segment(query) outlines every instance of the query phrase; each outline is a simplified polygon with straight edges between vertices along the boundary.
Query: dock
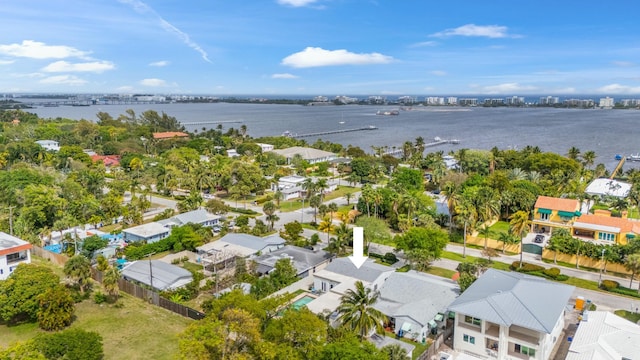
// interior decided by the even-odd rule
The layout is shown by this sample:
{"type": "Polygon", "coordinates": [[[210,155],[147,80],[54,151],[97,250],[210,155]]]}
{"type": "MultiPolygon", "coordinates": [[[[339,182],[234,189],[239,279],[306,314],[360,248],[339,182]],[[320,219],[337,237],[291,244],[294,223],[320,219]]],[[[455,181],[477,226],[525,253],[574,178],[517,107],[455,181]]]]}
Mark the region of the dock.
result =
{"type": "Polygon", "coordinates": [[[204,125],[215,124],[234,123],[242,123],[242,121],[240,120],[231,120],[219,121],[212,120],[208,121],[190,122],[181,122],[181,125],[204,125]]]}
{"type": "MultiPolygon", "coordinates": [[[[461,140],[455,139],[445,139],[435,138],[433,142],[427,143],[426,142],[423,146],[425,149],[431,147],[447,144],[459,144],[461,140]]],[[[402,147],[399,147],[394,150],[389,150],[384,152],[383,154],[386,155],[398,156],[402,155],[404,150],[403,151],[402,147]]]]}
{"type": "Polygon", "coordinates": [[[375,126],[368,126],[366,127],[356,128],[333,130],[319,132],[300,134],[293,134],[287,133],[289,137],[296,138],[300,138],[317,136],[333,134],[352,132],[363,131],[375,130],[379,129],[375,126]]]}
{"type": "Polygon", "coordinates": [[[627,159],[627,158],[623,156],[619,161],[619,163],[611,174],[610,179],[613,180],[616,175],[620,170],[627,159]]]}

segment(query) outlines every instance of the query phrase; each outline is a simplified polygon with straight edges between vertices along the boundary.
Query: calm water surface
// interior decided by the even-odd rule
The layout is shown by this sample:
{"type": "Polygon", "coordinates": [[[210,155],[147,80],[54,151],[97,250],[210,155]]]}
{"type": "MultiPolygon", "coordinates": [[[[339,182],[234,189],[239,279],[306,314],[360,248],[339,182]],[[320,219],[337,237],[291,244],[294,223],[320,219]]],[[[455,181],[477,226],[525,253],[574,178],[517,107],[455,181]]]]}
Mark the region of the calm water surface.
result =
{"type": "MultiPolygon", "coordinates": [[[[614,159],[615,154],[626,155],[640,153],[640,142],[636,140],[640,134],[640,110],[564,109],[538,108],[461,108],[415,107],[409,111],[401,111],[398,116],[386,116],[376,115],[376,111],[398,109],[390,106],[309,106],[266,104],[237,104],[216,103],[212,104],[98,105],[83,107],[62,106],[56,107],[42,107],[28,110],[44,118],[62,117],[76,119],[96,120],[96,114],[102,110],[116,117],[131,108],[138,114],[150,109],[176,117],[190,131],[215,128],[220,122],[224,128],[247,126],[249,134],[254,137],[280,135],[285,131],[300,134],[376,125],[379,130],[323,135],[321,139],[344,144],[358,146],[369,152],[372,146],[401,146],[403,142],[421,136],[429,143],[435,136],[444,139],[460,139],[460,145],[449,144],[433,147],[428,150],[448,152],[462,148],[479,149],[489,149],[495,146],[501,149],[513,148],[520,149],[527,145],[539,146],[542,150],[565,154],[572,145],[583,151],[594,150],[598,156],[596,163],[603,163],[611,170],[617,163],[614,159]],[[188,125],[193,122],[206,124],[188,125]]],[[[318,138],[304,138],[311,143],[318,138]]],[[[625,168],[640,165],[628,163],[625,168]]]]}

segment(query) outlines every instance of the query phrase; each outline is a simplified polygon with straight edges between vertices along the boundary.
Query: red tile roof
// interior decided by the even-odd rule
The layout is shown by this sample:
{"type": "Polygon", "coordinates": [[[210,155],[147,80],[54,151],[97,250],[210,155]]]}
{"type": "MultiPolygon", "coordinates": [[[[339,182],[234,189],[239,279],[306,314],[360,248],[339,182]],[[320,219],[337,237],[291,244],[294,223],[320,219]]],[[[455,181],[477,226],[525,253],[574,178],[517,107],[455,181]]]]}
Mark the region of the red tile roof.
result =
{"type": "Polygon", "coordinates": [[[182,132],[159,132],[157,133],[153,133],[153,138],[158,140],[163,139],[167,139],[177,137],[186,137],[190,136],[186,133],[182,132]]]}
{"type": "Polygon", "coordinates": [[[99,155],[95,154],[97,155],[92,155],[91,158],[93,162],[101,161],[103,162],[105,166],[119,166],[120,164],[120,155],[99,155]]]}
{"type": "Polygon", "coordinates": [[[534,206],[536,208],[541,208],[560,211],[574,212],[580,210],[580,205],[578,200],[574,199],[566,199],[551,197],[543,196],[539,196],[534,206]]]}
{"type": "Polygon", "coordinates": [[[617,217],[613,217],[604,215],[583,214],[575,221],[589,224],[607,226],[620,228],[622,233],[632,232],[640,235],[640,222],[621,218],[617,217]]]}

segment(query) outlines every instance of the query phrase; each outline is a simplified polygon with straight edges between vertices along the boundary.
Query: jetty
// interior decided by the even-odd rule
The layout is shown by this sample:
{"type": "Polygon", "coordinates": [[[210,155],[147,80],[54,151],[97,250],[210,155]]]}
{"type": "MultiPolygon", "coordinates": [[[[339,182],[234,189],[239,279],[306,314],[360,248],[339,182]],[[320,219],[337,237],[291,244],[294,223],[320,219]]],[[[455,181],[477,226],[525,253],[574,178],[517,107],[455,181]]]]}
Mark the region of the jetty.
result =
{"type": "Polygon", "coordinates": [[[209,121],[189,122],[181,122],[181,125],[205,125],[214,124],[233,123],[242,123],[242,121],[240,120],[231,120],[219,121],[209,120],[209,121]]]}
{"type": "MultiPolygon", "coordinates": [[[[455,139],[442,139],[438,137],[435,137],[433,141],[429,143],[425,143],[422,147],[426,148],[447,144],[459,144],[461,140],[455,139]]],[[[402,155],[404,151],[402,147],[397,147],[394,149],[388,150],[383,153],[385,155],[400,156],[402,155]]]]}
{"type": "Polygon", "coordinates": [[[299,134],[293,134],[289,132],[286,132],[282,135],[287,136],[294,138],[300,138],[317,136],[333,134],[352,132],[363,131],[376,130],[379,128],[375,126],[366,126],[368,127],[353,128],[347,129],[331,130],[319,132],[299,134]]]}

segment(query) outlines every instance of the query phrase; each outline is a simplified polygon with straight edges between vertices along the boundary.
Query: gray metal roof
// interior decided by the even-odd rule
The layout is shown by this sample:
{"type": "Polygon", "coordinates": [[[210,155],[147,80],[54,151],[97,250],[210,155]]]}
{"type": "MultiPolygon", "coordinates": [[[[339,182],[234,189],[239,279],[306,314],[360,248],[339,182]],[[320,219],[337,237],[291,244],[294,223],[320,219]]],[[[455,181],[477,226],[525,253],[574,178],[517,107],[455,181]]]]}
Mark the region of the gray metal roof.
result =
{"type": "Polygon", "coordinates": [[[343,275],[367,282],[372,282],[379,278],[379,276],[386,272],[395,271],[393,268],[375,263],[372,259],[367,259],[363,265],[358,269],[349,259],[345,257],[346,258],[338,258],[333,260],[324,270],[343,275]]]}
{"type": "Polygon", "coordinates": [[[263,250],[266,246],[270,245],[274,245],[285,244],[286,241],[277,235],[273,235],[265,238],[262,238],[248,234],[240,233],[228,233],[219,240],[227,243],[253,249],[257,252],[263,250]]]}
{"type": "Polygon", "coordinates": [[[326,261],[332,257],[331,254],[323,250],[314,251],[299,247],[293,246],[286,246],[267,254],[264,254],[255,258],[254,260],[258,265],[258,270],[262,273],[268,272],[274,268],[277,261],[284,258],[289,258],[298,272],[300,274],[326,261]]]}
{"type": "Polygon", "coordinates": [[[573,286],[555,283],[542,278],[531,276],[516,272],[507,272],[493,269],[489,269],[449,306],[449,310],[506,326],[517,325],[540,332],[551,333],[558,319],[562,314],[574,290],[573,286]]]}
{"type": "Polygon", "coordinates": [[[175,289],[186,285],[193,280],[192,273],[181,267],[177,266],[158,260],[141,260],[130,263],[122,271],[122,276],[129,279],[151,286],[151,275],[153,280],[153,288],[160,290],[175,289]]]}
{"type": "Polygon", "coordinates": [[[454,301],[459,294],[458,286],[453,281],[437,278],[416,272],[411,271],[406,273],[395,272],[390,275],[379,289],[380,296],[374,307],[388,316],[394,317],[405,316],[410,318],[423,327],[439,313],[444,313],[449,305],[454,301]]]}

